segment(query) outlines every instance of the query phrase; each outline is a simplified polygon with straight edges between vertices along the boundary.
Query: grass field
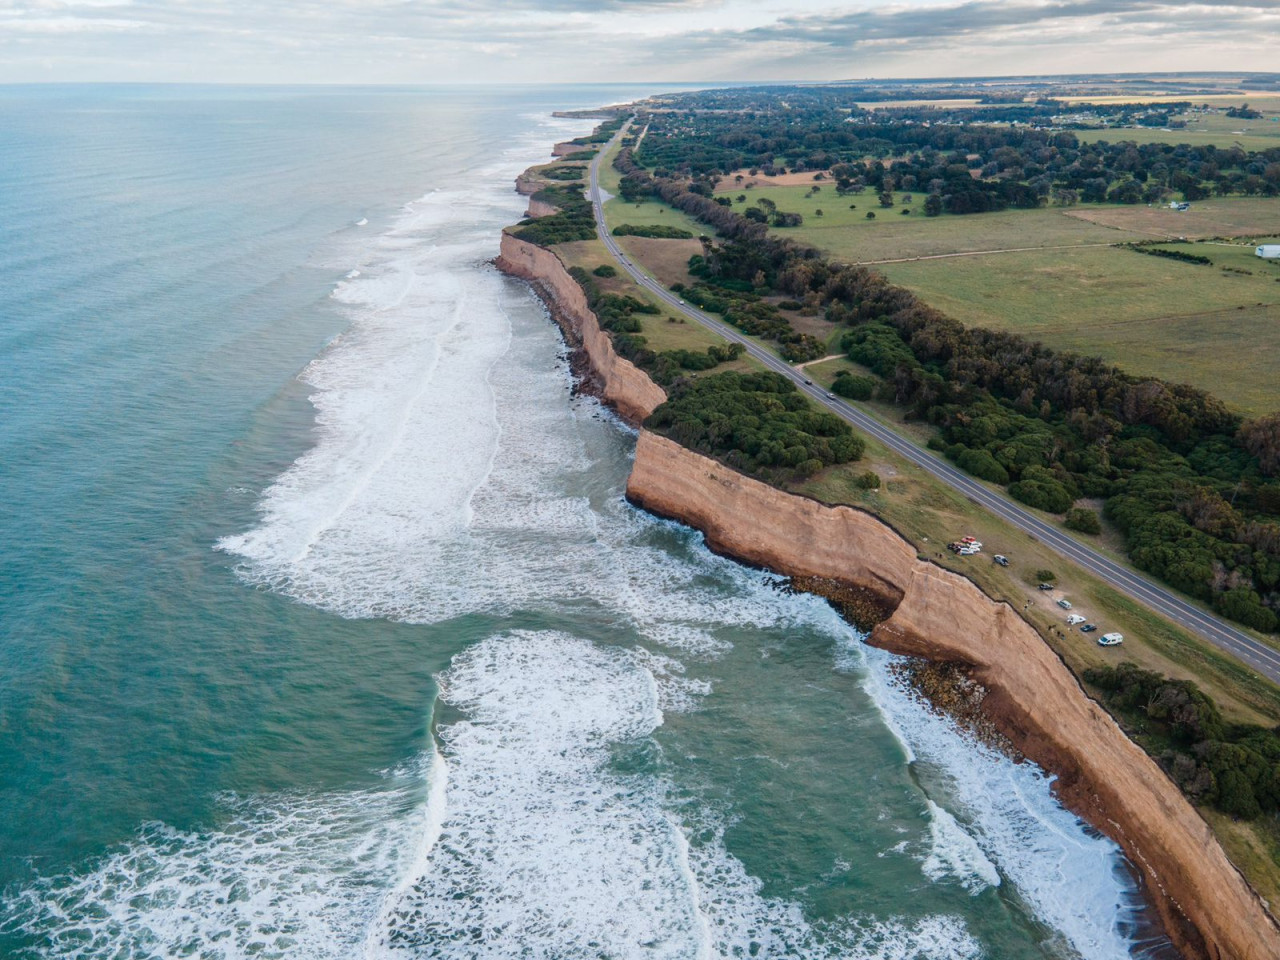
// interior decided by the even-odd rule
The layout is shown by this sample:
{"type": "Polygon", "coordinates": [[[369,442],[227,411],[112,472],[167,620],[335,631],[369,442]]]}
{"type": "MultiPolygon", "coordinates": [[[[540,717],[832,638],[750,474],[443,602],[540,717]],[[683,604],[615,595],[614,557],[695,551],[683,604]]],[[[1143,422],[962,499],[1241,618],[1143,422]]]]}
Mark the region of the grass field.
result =
{"type": "Polygon", "coordinates": [[[1109,247],[1015,253],[881,265],[890,280],[914,290],[926,301],[969,325],[1014,331],[1056,347],[1104,357],[1132,373],[1190,383],[1210,391],[1241,412],[1254,415],[1280,409],[1280,264],[1258,260],[1249,247],[1202,243],[1177,245],[1176,249],[1211,257],[1214,266],[1188,264],[1109,247]],[[1224,266],[1253,272],[1249,276],[1222,271],[1224,266]]]}
{"type": "Polygon", "coordinates": [[[1075,131],[1080,140],[1090,143],[1101,141],[1116,142],[1131,140],[1139,143],[1184,144],[1195,146],[1212,145],[1223,148],[1237,145],[1246,150],[1258,151],[1280,147],[1280,97],[1263,96],[1259,97],[1200,98],[1185,97],[1195,103],[1208,102],[1218,108],[1247,103],[1264,115],[1260,118],[1250,119],[1233,118],[1221,113],[1187,113],[1176,118],[1186,121],[1187,126],[1179,129],[1117,128],[1102,130],[1075,131]]]}
{"type": "Polygon", "coordinates": [[[883,209],[872,192],[839,197],[829,182],[813,195],[806,186],[764,187],[743,191],[722,183],[718,194],[731,196],[734,211],[742,212],[761,196],[773,201],[781,211],[801,213],[805,222],[799,227],[776,230],[777,234],[816,247],[836,259],[849,262],[864,262],[1016,247],[1036,247],[1116,242],[1147,237],[1144,232],[1094,223],[1067,215],[1064,208],[1003,212],[963,216],[947,215],[930,218],[923,214],[924,195],[915,192],[910,203],[902,203],[903,193],[895,193],[895,207],[883,209]],[[876,213],[874,220],[866,217],[868,212],[876,213]]]}
{"type": "MultiPolygon", "coordinates": [[[[1256,121],[1245,121],[1251,128],[1248,132],[1213,131],[1193,124],[1185,129],[1114,128],[1102,130],[1072,130],[1082,143],[1133,141],[1140,144],[1147,143],[1200,146],[1212,145],[1222,149],[1237,146],[1247,151],[1256,152],[1280,147],[1280,123],[1256,121]]],[[[1236,119],[1234,130],[1239,131],[1241,122],[1236,119]]]]}
{"type": "Polygon", "coordinates": [[[1135,374],[1156,376],[1209,390],[1242,413],[1255,415],[1280,409],[1280,266],[1254,257],[1253,246],[1204,243],[1177,247],[1212,259],[1211,268],[1138,254],[1111,244],[1164,237],[1251,237],[1274,232],[1280,223],[1280,198],[1225,198],[1196,203],[1186,213],[1143,205],[1095,205],[929,218],[919,212],[922,196],[885,210],[870,193],[836,198],[832,185],[817,183],[823,189],[812,195],[809,186],[760,187],[749,191],[725,189],[738,211],[766,195],[782,210],[802,213],[804,225],[774,232],[820,248],[838,261],[873,264],[887,276],[966,324],[1014,331],[1056,347],[1101,356],[1135,374]],[[1223,271],[1226,266],[1252,275],[1223,271]]]}
{"type": "Polygon", "coordinates": [[[1127,205],[1081,205],[1062,211],[1067,216],[1087,220],[1099,225],[1143,234],[1149,237],[1187,238],[1250,237],[1270,235],[1280,230],[1280,198],[1259,198],[1227,197],[1193,203],[1188,211],[1174,211],[1165,206],[1127,205]]]}

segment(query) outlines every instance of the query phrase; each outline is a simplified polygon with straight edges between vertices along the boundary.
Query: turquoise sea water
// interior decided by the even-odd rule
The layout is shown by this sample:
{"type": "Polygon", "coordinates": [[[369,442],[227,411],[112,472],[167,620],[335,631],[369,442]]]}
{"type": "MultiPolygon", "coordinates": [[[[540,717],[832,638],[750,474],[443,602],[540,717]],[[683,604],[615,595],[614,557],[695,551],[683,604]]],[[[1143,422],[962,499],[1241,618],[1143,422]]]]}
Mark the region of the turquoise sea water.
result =
{"type": "Polygon", "coordinates": [[[531,89],[0,88],[0,918],[0,957],[69,957],[1107,957],[1152,953],[1127,869],[1113,848],[1054,804],[1043,776],[971,745],[894,685],[889,664],[815,599],[785,595],[769,577],[710,555],[693,533],[634,511],[621,498],[634,438],[591,401],[572,397],[562,342],[527,289],[492,270],[499,228],[523,212],[511,178],[589,122],[551,118],[549,111],[635,98],[641,87],[531,89]]]}

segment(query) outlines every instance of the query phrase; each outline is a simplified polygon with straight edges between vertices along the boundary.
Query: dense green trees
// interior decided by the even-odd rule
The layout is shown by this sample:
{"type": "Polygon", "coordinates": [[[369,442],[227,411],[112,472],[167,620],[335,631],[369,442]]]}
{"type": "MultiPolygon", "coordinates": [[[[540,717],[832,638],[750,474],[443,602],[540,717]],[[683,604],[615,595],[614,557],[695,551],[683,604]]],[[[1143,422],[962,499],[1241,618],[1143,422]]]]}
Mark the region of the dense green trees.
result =
{"type": "Polygon", "coordinates": [[[645,425],[694,450],[720,459],[733,468],[771,481],[808,475],[825,466],[857,460],[862,455],[864,444],[844,420],[814,408],[789,380],[773,373],[745,374],[725,372],[702,378],[677,381],[667,401],[655,410],[645,425]]]}
{"type": "Polygon", "coordinates": [[[1196,802],[1207,804],[1235,817],[1250,819],[1280,811],[1280,731],[1251,725],[1227,724],[1211,700],[1191,682],[1171,680],[1127,662],[1115,667],[1092,668],[1083,673],[1086,681],[1102,691],[1105,703],[1119,715],[1141,744],[1156,757],[1182,789],[1196,802]]]}
{"type": "MultiPolygon", "coordinates": [[[[857,106],[863,98],[877,98],[877,90],[840,87],[754,88],[664,96],[663,109],[647,115],[648,129],[638,161],[661,176],[720,176],[748,167],[767,175],[791,171],[831,171],[838,194],[868,188],[891,205],[895,188],[926,192],[925,214],[970,213],[1040,206],[1054,196],[1085,202],[1147,203],[1177,192],[1190,201],[1214,194],[1278,195],[1280,189],[1280,147],[1254,153],[1231,147],[1137,143],[1118,130],[1113,140],[1086,144],[1061,126],[1072,124],[1061,104],[1049,99],[1033,104],[944,108],[926,105],[868,110],[857,106]]],[[[1073,106],[1072,113],[1092,111],[1112,125],[1171,126],[1173,114],[1188,104],[1073,106]]]]}
{"type": "Polygon", "coordinates": [[[691,239],[694,234],[681,228],[663,225],[643,225],[639,226],[628,224],[622,224],[612,230],[614,236],[632,236],[667,239],[691,239]]]}
{"type": "Polygon", "coordinates": [[[523,220],[512,232],[515,236],[535,244],[545,245],[591,239],[595,238],[595,227],[591,206],[584,196],[581,187],[569,186],[556,186],[546,188],[534,194],[535,199],[559,208],[558,212],[548,216],[523,220]]]}

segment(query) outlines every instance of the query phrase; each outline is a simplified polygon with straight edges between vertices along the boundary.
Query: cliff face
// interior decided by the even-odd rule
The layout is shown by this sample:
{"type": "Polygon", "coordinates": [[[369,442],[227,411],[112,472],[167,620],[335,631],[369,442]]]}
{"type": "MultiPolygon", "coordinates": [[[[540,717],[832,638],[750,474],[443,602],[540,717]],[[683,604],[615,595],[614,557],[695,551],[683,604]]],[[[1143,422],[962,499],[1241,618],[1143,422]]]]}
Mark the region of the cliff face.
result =
{"type": "Polygon", "coordinates": [[[771,488],[649,432],[641,432],[626,496],[643,508],[701,529],[712,549],[783,574],[826,578],[855,586],[878,598],[891,615],[873,629],[869,642],[898,653],[965,664],[988,691],[983,708],[1019,751],[1058,778],[1054,786],[1065,805],[1117,842],[1142,874],[1170,935],[1186,956],[1226,960],[1272,960],[1280,956],[1280,933],[1255,894],[1227,858],[1206,824],[1154,762],[1083,691],[1061,660],[1010,606],[992,601],[970,581],[919,559],[913,546],[872,516],[848,507],[826,505],[771,488]]]}
{"type": "Polygon", "coordinates": [[[629,361],[617,355],[610,340],[589,308],[583,291],[552,251],[504,233],[497,265],[504,272],[529,281],[547,305],[574,352],[574,369],[582,389],[597,396],[631,424],[640,424],[666,397],[665,392],[629,361]]]}
{"type": "Polygon", "coordinates": [[[530,218],[538,218],[552,215],[559,212],[559,208],[543,201],[531,198],[527,206],[526,216],[530,218]]]}

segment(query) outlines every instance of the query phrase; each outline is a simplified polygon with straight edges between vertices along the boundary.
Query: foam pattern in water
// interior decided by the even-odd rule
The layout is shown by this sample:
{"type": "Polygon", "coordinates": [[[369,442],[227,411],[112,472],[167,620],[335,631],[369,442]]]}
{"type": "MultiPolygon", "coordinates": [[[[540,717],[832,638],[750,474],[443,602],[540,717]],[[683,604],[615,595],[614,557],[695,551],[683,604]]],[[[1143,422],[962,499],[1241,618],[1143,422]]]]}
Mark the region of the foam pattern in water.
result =
{"type": "Polygon", "coordinates": [[[399,875],[427,828],[422,782],[425,763],[388,773],[383,787],[359,792],[224,799],[225,823],[217,829],[190,833],[157,824],[146,826],[136,839],[86,870],[42,880],[6,898],[0,909],[0,933],[19,934],[37,946],[27,955],[68,960],[163,960],[178,957],[218,960],[305,958],[309,960],[346,960],[357,953],[386,893],[388,879],[399,875]]]}
{"type": "MultiPolygon", "coordinates": [[[[782,596],[773,578],[693,548],[694,536],[628,508],[620,497],[630,446],[622,430],[600,430],[601,409],[590,400],[569,401],[571,383],[561,349],[530,293],[486,266],[500,225],[514,218],[505,178],[495,188],[435,193],[409,206],[334,296],[351,315],[351,329],[304,373],[317,411],[317,443],[263,494],[260,524],[219,544],[243,560],[243,576],[340,615],[436,624],[466,614],[536,613],[559,625],[583,616],[635,634],[636,648],[625,655],[561,633],[493,637],[463,655],[445,677],[445,696],[468,717],[442,731],[449,770],[447,796],[413,866],[404,866],[368,937],[367,950],[428,956],[738,956],[969,957],[979,950],[960,919],[945,915],[905,921],[859,918],[811,927],[795,902],[768,899],[711,828],[694,830],[666,804],[661,777],[623,778],[609,771],[609,745],[648,737],[666,710],[693,710],[713,689],[713,680],[686,676],[686,662],[713,660],[727,649],[731,628],[809,629],[847,642],[847,660],[863,666],[853,633],[819,600],[782,596]]],[[[1109,959],[1125,952],[1119,921],[1130,896],[1113,846],[1094,838],[1053,801],[1043,776],[976,748],[883,680],[883,662],[873,658],[869,691],[908,748],[946,772],[950,787],[934,806],[921,882],[958,882],[975,895],[1008,880],[1035,916],[1058,932],[1064,953],[1109,959]]]]}
{"type": "Polygon", "coordinates": [[[935,847],[923,864],[931,876],[955,875],[968,885],[997,882],[993,869],[1009,880],[1031,912],[1060,935],[1070,951],[1088,958],[1112,959],[1131,956],[1132,912],[1141,906],[1113,842],[1095,833],[1057,802],[1050,792],[1051,779],[1031,763],[1015,763],[958,730],[952,722],[929,709],[889,668],[894,658],[870,647],[857,651],[868,667],[866,686],[905,746],[912,763],[927,766],[927,780],[957,817],[930,803],[942,818],[934,822],[935,847]]]}
{"type": "Polygon", "coordinates": [[[718,831],[699,831],[700,840],[690,843],[666,801],[660,777],[618,774],[609,769],[610,747],[649,736],[662,722],[654,678],[634,656],[560,633],[518,633],[488,639],[461,655],[442,679],[442,697],[468,716],[441,731],[449,784],[439,839],[421,863],[421,876],[403,887],[367,948],[370,956],[503,957],[781,957],[840,956],[853,958],[972,957],[980,952],[958,919],[934,916],[921,921],[847,921],[818,930],[808,925],[798,905],[761,897],[758,884],[724,848],[718,831]]]}

